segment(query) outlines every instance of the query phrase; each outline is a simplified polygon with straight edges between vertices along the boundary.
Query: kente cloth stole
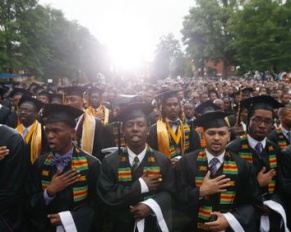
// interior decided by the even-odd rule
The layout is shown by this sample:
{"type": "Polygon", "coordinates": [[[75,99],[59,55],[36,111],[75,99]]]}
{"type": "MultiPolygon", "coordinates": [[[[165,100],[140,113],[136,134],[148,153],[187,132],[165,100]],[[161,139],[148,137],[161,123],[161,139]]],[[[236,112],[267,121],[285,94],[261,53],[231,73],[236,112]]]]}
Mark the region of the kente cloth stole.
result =
{"type": "Polygon", "coordinates": [[[205,148],[206,146],[206,141],[203,135],[204,129],[203,127],[198,127],[195,129],[199,136],[200,140],[200,144],[201,148],[205,148]]]}
{"type": "MultiPolygon", "coordinates": [[[[118,169],[118,177],[117,175],[118,180],[117,181],[121,183],[132,183],[132,170],[130,165],[127,151],[127,147],[123,147],[125,148],[122,148],[122,152],[120,155],[120,165],[118,169]]],[[[146,164],[143,169],[143,174],[146,173],[150,177],[157,176],[155,175],[160,175],[160,167],[157,162],[154,154],[152,149],[147,145],[146,153],[145,157],[146,161],[146,164]]]]}
{"type": "MultiPolygon", "coordinates": [[[[73,152],[72,161],[70,162],[71,166],[71,170],[72,169],[79,171],[81,176],[80,176],[79,180],[72,185],[73,187],[74,210],[77,209],[85,204],[86,204],[88,196],[88,182],[87,178],[88,170],[88,162],[86,156],[81,154],[81,151],[77,148],[75,147],[73,152]]],[[[51,171],[52,165],[52,160],[55,154],[51,153],[47,156],[47,157],[43,164],[42,169],[42,175],[41,173],[42,179],[42,189],[45,190],[49,185],[51,181],[53,173],[52,175],[51,171]]]]}
{"type": "Polygon", "coordinates": [[[170,158],[172,158],[178,155],[184,155],[184,153],[188,148],[189,150],[190,138],[190,130],[187,124],[184,124],[180,119],[180,124],[178,128],[176,133],[174,132],[168,122],[166,122],[166,120],[161,119],[157,121],[157,131],[158,145],[158,149],[161,153],[165,154],[170,158]],[[180,150],[180,153],[176,152],[180,150]]]}
{"type": "Polygon", "coordinates": [[[282,131],[281,127],[279,127],[276,129],[276,133],[278,138],[278,146],[279,146],[281,150],[285,150],[286,149],[288,145],[286,141],[286,139],[282,131]]]}
{"type": "MultiPolygon", "coordinates": [[[[253,164],[253,156],[250,150],[249,144],[248,142],[247,135],[244,135],[240,137],[241,143],[241,148],[239,154],[239,156],[247,161],[251,164],[253,164]]],[[[271,169],[276,169],[277,167],[277,159],[274,148],[271,144],[267,146],[266,145],[267,154],[269,154],[269,160],[268,158],[269,164],[271,169]]],[[[273,194],[276,186],[275,176],[274,175],[271,181],[268,185],[268,192],[269,194],[273,194]]],[[[267,138],[267,143],[269,142],[270,144],[270,142],[267,138]]]]}
{"type": "Polygon", "coordinates": [[[119,140],[118,135],[118,131],[119,129],[120,137],[120,141],[121,147],[125,147],[126,145],[125,141],[121,127],[122,127],[122,126],[121,122],[120,124],[116,122],[115,124],[114,122],[113,129],[113,133],[115,146],[118,147],[119,141],[117,140],[119,140]]]}
{"type": "MultiPolygon", "coordinates": [[[[38,157],[39,156],[41,155],[42,141],[42,127],[40,123],[36,120],[32,125],[31,129],[30,130],[25,139],[25,141],[28,145],[30,141],[30,160],[32,164],[33,164],[38,157]]],[[[22,124],[21,124],[17,126],[16,129],[22,136],[24,132],[22,124]]]]}
{"type": "MultiPolygon", "coordinates": [[[[83,125],[82,130],[82,135],[81,139],[80,144],[81,149],[92,155],[94,142],[95,130],[96,124],[96,118],[86,112],[80,117],[84,117],[83,125]]],[[[78,125],[75,127],[77,128],[80,126],[78,125]]],[[[82,119],[78,120],[81,121],[81,120],[82,119]]]]}
{"type": "Polygon", "coordinates": [[[110,110],[105,107],[106,106],[100,105],[96,110],[94,109],[90,106],[88,107],[86,111],[91,115],[101,120],[104,125],[107,125],[109,122],[109,114],[110,110]]]}
{"type": "MultiPolygon", "coordinates": [[[[229,178],[232,180],[228,183],[231,185],[227,187],[227,191],[219,194],[220,201],[219,204],[220,211],[224,213],[231,210],[236,193],[236,188],[235,187],[238,173],[238,169],[236,164],[232,157],[227,150],[224,157],[223,168],[223,175],[225,175],[225,178],[229,178]]],[[[195,178],[195,186],[200,187],[206,174],[209,169],[205,149],[202,149],[199,153],[197,159],[197,164],[198,170],[197,175],[195,178]]],[[[209,197],[206,196],[204,200],[204,204],[200,206],[198,214],[198,228],[202,229],[206,229],[204,223],[204,222],[208,222],[209,218],[211,217],[211,213],[213,210],[211,203],[209,201],[209,197]]]]}

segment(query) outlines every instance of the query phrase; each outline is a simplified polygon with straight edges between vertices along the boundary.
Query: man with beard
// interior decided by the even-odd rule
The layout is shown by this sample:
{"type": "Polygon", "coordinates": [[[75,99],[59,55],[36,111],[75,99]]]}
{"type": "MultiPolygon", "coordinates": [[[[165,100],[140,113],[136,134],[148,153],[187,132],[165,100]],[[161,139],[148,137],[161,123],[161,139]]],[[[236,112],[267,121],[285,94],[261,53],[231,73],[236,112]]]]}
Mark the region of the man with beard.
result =
{"type": "Polygon", "coordinates": [[[206,148],[192,152],[181,158],[175,169],[178,200],[180,211],[186,215],[186,223],[181,228],[183,232],[202,231],[256,231],[256,214],[254,206],[262,206],[261,198],[259,194],[259,187],[253,170],[250,164],[225,148],[230,138],[230,133],[228,124],[225,119],[228,114],[221,112],[210,112],[205,114],[196,120],[197,125],[204,129],[203,135],[206,141],[206,148]]]}
{"type": "Polygon", "coordinates": [[[31,163],[34,163],[37,158],[44,152],[48,150],[46,139],[43,132],[42,125],[37,121],[38,113],[44,104],[34,98],[24,95],[23,95],[19,102],[18,115],[20,123],[15,129],[23,136],[23,138],[28,145],[31,163]]]}
{"type": "Polygon", "coordinates": [[[102,124],[105,125],[106,125],[112,121],[112,115],[110,110],[105,107],[102,103],[102,96],[103,90],[95,87],[92,87],[92,88],[88,90],[88,100],[89,106],[86,110],[86,112],[98,119],[101,120],[102,124]]]}
{"type": "Polygon", "coordinates": [[[51,151],[40,156],[35,163],[33,167],[32,180],[32,196],[31,200],[32,214],[31,227],[29,231],[59,231],[82,232],[97,231],[92,228],[93,224],[94,212],[96,205],[96,185],[100,170],[100,162],[94,157],[81,150],[72,143],[76,133],[75,128],[75,118],[79,117],[84,112],[72,107],[55,104],[46,104],[43,110],[43,116],[45,123],[45,131],[51,151]]]}
{"type": "Polygon", "coordinates": [[[278,128],[274,129],[270,134],[269,132],[268,138],[275,143],[283,150],[285,150],[290,143],[291,141],[291,106],[286,106],[282,108],[281,107],[278,111],[278,114],[279,120],[281,123],[278,128]]]}
{"type": "Polygon", "coordinates": [[[92,155],[102,160],[102,156],[101,152],[102,146],[102,124],[100,120],[94,117],[84,110],[83,105],[84,101],[83,100],[83,95],[85,91],[85,87],[75,86],[70,87],[65,87],[65,100],[64,104],[71,106],[83,111],[83,114],[77,119],[76,130],[76,135],[77,145],[82,149],[92,155]]]}
{"type": "MultiPolygon", "coordinates": [[[[274,119],[274,109],[284,106],[269,96],[259,96],[247,99],[241,102],[241,105],[248,109],[247,134],[240,137],[228,145],[228,149],[248,161],[254,168],[260,186],[260,190],[265,206],[265,214],[261,218],[260,228],[264,231],[282,231],[281,224],[282,218],[284,218],[285,212],[282,206],[282,198],[280,193],[282,186],[280,186],[281,182],[281,177],[280,168],[283,155],[280,150],[280,148],[266,137],[273,125],[274,119]]],[[[286,227],[286,220],[284,220],[285,224],[286,227]]]]}
{"type": "Polygon", "coordinates": [[[157,150],[166,155],[171,159],[173,165],[186,153],[200,148],[199,136],[195,130],[190,130],[189,126],[180,119],[179,117],[181,113],[181,107],[180,102],[177,95],[177,91],[169,91],[161,94],[156,98],[161,99],[162,111],[162,118],[157,121],[157,123],[151,126],[149,135],[148,140],[149,145],[154,149],[157,150]]]}
{"type": "Polygon", "coordinates": [[[110,231],[115,232],[127,232],[131,231],[148,232],[156,232],[160,231],[164,232],[171,231],[171,194],[174,189],[174,178],[170,160],[164,155],[154,150],[146,143],[148,131],[147,117],[151,110],[151,106],[143,103],[134,103],[126,105],[122,110],[119,117],[123,124],[123,134],[128,144],[119,151],[105,157],[102,163],[102,169],[97,188],[98,194],[104,204],[105,209],[109,212],[110,231]]]}

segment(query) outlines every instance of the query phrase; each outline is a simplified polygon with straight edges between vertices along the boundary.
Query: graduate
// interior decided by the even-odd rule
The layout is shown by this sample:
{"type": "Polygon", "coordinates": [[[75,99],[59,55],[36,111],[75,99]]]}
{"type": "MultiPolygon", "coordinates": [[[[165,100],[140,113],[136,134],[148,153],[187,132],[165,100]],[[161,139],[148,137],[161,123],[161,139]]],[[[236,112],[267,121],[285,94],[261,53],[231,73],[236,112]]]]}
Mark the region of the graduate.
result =
{"type": "Polygon", "coordinates": [[[260,230],[265,231],[286,231],[286,217],[280,192],[282,189],[281,182],[281,172],[280,168],[283,155],[278,145],[269,140],[267,136],[273,126],[274,120],[274,109],[283,107],[283,105],[270,96],[256,96],[258,97],[249,98],[241,102],[241,106],[248,108],[247,125],[247,132],[248,133],[233,141],[228,145],[228,149],[249,162],[255,171],[260,187],[260,193],[263,199],[265,206],[265,212],[260,221],[260,230]]]}
{"type": "Polygon", "coordinates": [[[81,232],[98,231],[92,227],[95,210],[97,197],[96,191],[96,185],[100,170],[100,161],[74,145],[73,140],[76,134],[75,127],[75,118],[79,117],[83,112],[73,107],[56,104],[46,104],[44,108],[42,117],[45,122],[45,130],[51,151],[40,156],[36,161],[33,167],[32,176],[32,189],[31,206],[32,218],[29,231],[60,231],[81,232]]]}
{"type": "Polygon", "coordinates": [[[151,106],[143,103],[132,103],[123,108],[120,114],[120,119],[123,124],[123,132],[126,142],[126,146],[111,154],[105,157],[102,163],[102,169],[97,188],[98,194],[110,216],[110,231],[115,232],[127,232],[131,231],[146,232],[156,232],[160,231],[165,232],[172,231],[171,226],[171,194],[174,189],[174,178],[170,160],[164,155],[152,149],[146,142],[148,131],[147,116],[151,111],[151,106]]]}
{"type": "Polygon", "coordinates": [[[180,116],[181,112],[181,105],[177,95],[177,91],[168,91],[161,94],[156,98],[161,101],[162,111],[162,118],[157,121],[157,123],[151,126],[150,129],[148,140],[149,145],[154,149],[159,151],[164,154],[171,159],[173,165],[175,165],[182,156],[188,152],[193,151],[200,148],[200,141],[198,133],[194,130],[190,130],[189,126],[181,120],[180,116]]]}
{"type": "Polygon", "coordinates": [[[185,214],[184,219],[184,223],[180,223],[182,232],[213,231],[234,231],[238,232],[247,231],[257,231],[256,222],[257,215],[254,206],[258,206],[262,205],[261,199],[259,193],[259,187],[251,165],[241,158],[226,149],[226,146],[230,138],[229,126],[225,120],[227,114],[222,112],[209,112],[200,117],[196,121],[197,125],[204,128],[204,135],[206,142],[206,148],[192,152],[181,158],[175,169],[175,178],[176,188],[179,204],[179,210],[185,214]]]}

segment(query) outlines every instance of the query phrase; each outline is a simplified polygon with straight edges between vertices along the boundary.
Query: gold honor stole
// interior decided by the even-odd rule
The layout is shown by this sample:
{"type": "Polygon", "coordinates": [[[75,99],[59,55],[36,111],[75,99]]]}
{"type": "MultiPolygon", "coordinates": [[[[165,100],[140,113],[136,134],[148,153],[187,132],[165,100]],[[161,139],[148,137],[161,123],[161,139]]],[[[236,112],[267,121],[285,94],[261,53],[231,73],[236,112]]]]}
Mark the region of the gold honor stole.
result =
{"type": "MultiPolygon", "coordinates": [[[[244,135],[240,137],[241,143],[241,148],[239,154],[239,156],[247,161],[251,164],[253,164],[253,156],[251,152],[250,151],[249,143],[248,142],[247,135],[244,135]]],[[[271,169],[276,169],[277,167],[277,160],[273,145],[268,145],[270,146],[266,147],[269,155],[269,164],[271,169]]],[[[269,194],[273,194],[275,189],[276,181],[275,182],[275,177],[274,175],[271,181],[268,185],[268,190],[269,194]]],[[[268,142],[269,142],[268,138],[267,141],[268,142]]]]}
{"type": "MultiPolygon", "coordinates": [[[[227,191],[220,193],[220,209],[225,209],[229,210],[234,200],[236,194],[235,187],[236,180],[238,173],[238,169],[236,164],[232,157],[227,150],[224,157],[223,168],[223,173],[226,177],[231,179],[229,188],[227,186],[227,191]]],[[[195,186],[199,188],[202,184],[202,182],[208,170],[208,164],[205,149],[202,149],[199,153],[197,158],[197,162],[198,172],[195,178],[195,186]]],[[[211,216],[212,209],[212,205],[209,204],[206,196],[205,200],[205,204],[200,206],[198,214],[198,222],[197,226],[201,229],[206,229],[204,223],[208,221],[211,216]]]]}
{"type": "Polygon", "coordinates": [[[86,111],[91,115],[101,120],[104,125],[107,125],[109,122],[109,115],[110,111],[105,106],[101,105],[95,110],[90,106],[88,107],[86,111]]]}
{"type": "Polygon", "coordinates": [[[276,129],[276,133],[278,138],[278,146],[279,146],[281,150],[285,150],[286,149],[288,145],[286,141],[285,136],[283,134],[281,127],[279,127],[276,129]]]}
{"type": "Polygon", "coordinates": [[[187,124],[183,124],[183,123],[180,119],[180,124],[178,128],[177,129],[177,134],[174,132],[169,124],[166,120],[161,119],[157,121],[157,132],[158,146],[158,150],[162,153],[168,156],[170,159],[176,156],[178,152],[177,153],[177,148],[181,149],[181,155],[184,155],[184,153],[189,147],[190,134],[190,130],[187,124]]]}
{"type": "MultiPolygon", "coordinates": [[[[82,155],[81,156],[81,152],[78,148],[74,147],[75,151],[73,153],[71,164],[71,168],[75,170],[80,172],[81,176],[80,176],[78,181],[73,184],[73,194],[74,206],[74,210],[79,208],[85,204],[88,196],[88,183],[87,179],[88,169],[88,162],[86,156],[82,155]]],[[[42,181],[41,179],[42,189],[44,190],[50,185],[52,177],[51,174],[51,170],[52,160],[55,154],[51,153],[47,156],[47,157],[43,164],[42,175],[42,181]]]]}
{"type": "MultiPolygon", "coordinates": [[[[132,182],[132,172],[128,157],[127,149],[126,147],[122,149],[122,153],[120,156],[120,166],[118,169],[118,181],[121,182],[132,182]]],[[[143,174],[145,174],[146,173],[148,177],[153,177],[159,175],[160,175],[160,168],[157,163],[156,161],[156,157],[154,156],[153,151],[148,145],[147,147],[146,154],[145,158],[147,158],[147,162],[145,163],[149,164],[143,168],[143,174]]],[[[160,180],[161,182],[162,180],[162,176],[160,180]]]]}
{"type": "MultiPolygon", "coordinates": [[[[96,118],[86,112],[80,117],[84,117],[83,128],[82,132],[81,145],[81,149],[92,155],[94,142],[95,130],[96,124],[96,118]]],[[[80,119],[81,121],[81,118],[80,119]]]]}
{"type": "MultiPolygon", "coordinates": [[[[30,160],[32,164],[34,163],[37,158],[41,155],[42,141],[42,135],[41,124],[36,120],[32,125],[30,130],[26,137],[25,136],[25,141],[27,144],[31,143],[30,146],[30,160]]],[[[21,124],[17,126],[16,129],[22,136],[24,132],[23,129],[23,125],[21,124]]]]}

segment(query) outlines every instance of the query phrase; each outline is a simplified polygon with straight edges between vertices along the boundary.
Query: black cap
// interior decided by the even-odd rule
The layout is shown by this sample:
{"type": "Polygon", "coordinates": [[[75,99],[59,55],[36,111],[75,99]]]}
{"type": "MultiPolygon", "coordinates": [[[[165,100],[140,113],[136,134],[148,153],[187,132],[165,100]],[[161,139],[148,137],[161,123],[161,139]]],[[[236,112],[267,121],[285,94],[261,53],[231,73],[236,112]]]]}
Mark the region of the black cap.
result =
{"type": "Polygon", "coordinates": [[[204,114],[195,120],[195,125],[199,127],[203,127],[204,129],[205,130],[211,128],[218,128],[227,126],[228,127],[230,126],[226,120],[225,121],[225,117],[229,116],[229,114],[224,112],[210,112],[204,114]]]}
{"type": "Polygon", "coordinates": [[[40,91],[37,95],[38,96],[46,96],[50,101],[51,95],[48,91],[44,90],[40,91]]]}
{"type": "Polygon", "coordinates": [[[114,106],[118,106],[118,105],[120,106],[131,103],[138,102],[142,102],[142,97],[141,97],[137,95],[119,95],[114,99],[113,104],[114,106]]]}
{"type": "Polygon", "coordinates": [[[68,87],[64,88],[65,95],[68,96],[76,96],[83,97],[84,92],[86,91],[86,87],[78,86],[70,86],[72,87],[68,87]]]}
{"type": "Polygon", "coordinates": [[[119,116],[119,120],[125,123],[126,121],[139,117],[147,117],[152,111],[152,106],[149,104],[144,103],[140,102],[135,102],[137,103],[131,103],[126,105],[122,107],[119,116]]]}
{"type": "Polygon", "coordinates": [[[178,92],[183,91],[182,89],[180,90],[166,91],[161,93],[155,97],[157,99],[163,101],[169,98],[176,97],[176,98],[178,97],[177,94],[178,92]]]}
{"type": "Polygon", "coordinates": [[[72,128],[74,128],[76,124],[75,119],[82,115],[84,112],[73,107],[67,105],[53,104],[46,104],[43,109],[42,116],[42,118],[46,118],[45,123],[52,123],[61,122],[65,123],[71,127],[72,128]]]}
{"type": "Polygon", "coordinates": [[[43,107],[43,103],[40,101],[36,99],[26,95],[23,95],[20,99],[18,105],[19,106],[24,103],[29,102],[27,103],[32,103],[34,106],[35,104],[35,106],[37,110],[37,112],[41,110],[40,109],[43,107]]]}
{"type": "Polygon", "coordinates": [[[61,102],[59,103],[63,104],[64,95],[62,94],[50,94],[50,102],[53,103],[55,102],[53,101],[61,102]]]}
{"type": "Polygon", "coordinates": [[[195,109],[195,111],[196,113],[201,115],[206,113],[209,112],[213,112],[218,110],[221,109],[218,105],[214,104],[211,100],[208,100],[198,105],[195,109]]]}
{"type": "Polygon", "coordinates": [[[284,105],[279,102],[272,97],[267,95],[260,95],[262,96],[258,96],[246,99],[240,102],[241,107],[244,108],[248,108],[250,112],[257,109],[263,109],[272,111],[277,108],[284,107],[284,105]]]}
{"type": "Polygon", "coordinates": [[[10,98],[16,95],[25,95],[30,96],[30,94],[27,90],[20,88],[14,88],[10,94],[9,95],[10,98]]]}
{"type": "Polygon", "coordinates": [[[103,89],[95,87],[90,87],[92,88],[88,89],[88,95],[91,95],[92,93],[96,93],[101,96],[104,91],[103,89]]]}

